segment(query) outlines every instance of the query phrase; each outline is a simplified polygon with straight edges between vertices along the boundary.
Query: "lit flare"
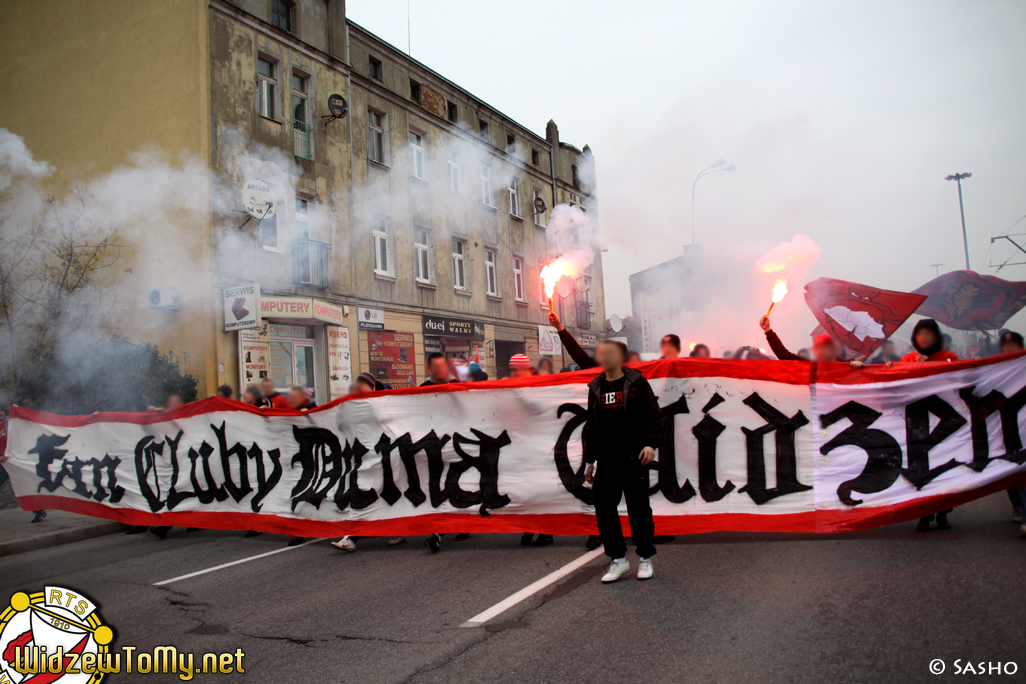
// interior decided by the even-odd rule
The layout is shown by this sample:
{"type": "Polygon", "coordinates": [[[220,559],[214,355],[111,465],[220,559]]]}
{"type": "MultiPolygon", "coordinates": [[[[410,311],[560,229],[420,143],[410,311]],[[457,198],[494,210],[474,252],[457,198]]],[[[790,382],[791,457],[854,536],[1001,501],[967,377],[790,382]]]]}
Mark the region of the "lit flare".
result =
{"type": "Polygon", "coordinates": [[[780,302],[785,297],[788,292],[786,280],[781,279],[776,282],[773,288],[772,300],[769,308],[765,316],[769,316],[775,304],[780,302]]]}

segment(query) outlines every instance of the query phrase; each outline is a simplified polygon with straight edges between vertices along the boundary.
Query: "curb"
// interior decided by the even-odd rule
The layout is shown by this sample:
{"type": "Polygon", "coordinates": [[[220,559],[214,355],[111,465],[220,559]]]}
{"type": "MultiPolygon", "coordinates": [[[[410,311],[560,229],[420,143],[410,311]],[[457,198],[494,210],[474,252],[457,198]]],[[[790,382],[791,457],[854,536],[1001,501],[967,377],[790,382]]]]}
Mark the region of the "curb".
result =
{"type": "Polygon", "coordinates": [[[122,524],[115,522],[106,522],[85,527],[60,531],[29,538],[19,539],[0,543],[0,557],[4,557],[32,551],[71,543],[92,538],[116,533],[124,529],[122,524]]]}

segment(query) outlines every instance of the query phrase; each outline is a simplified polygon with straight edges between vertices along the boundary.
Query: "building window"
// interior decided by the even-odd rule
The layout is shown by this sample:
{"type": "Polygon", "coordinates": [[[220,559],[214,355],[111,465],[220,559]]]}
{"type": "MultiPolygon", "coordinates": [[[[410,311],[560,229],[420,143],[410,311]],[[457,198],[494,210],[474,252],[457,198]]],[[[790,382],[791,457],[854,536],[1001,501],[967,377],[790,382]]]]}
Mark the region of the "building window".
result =
{"type": "Polygon", "coordinates": [[[257,89],[258,111],[261,116],[274,120],[275,112],[275,105],[274,107],[276,82],[275,69],[276,65],[272,62],[258,57],[258,74],[257,89]]]}
{"type": "Polygon", "coordinates": [[[456,123],[458,119],[458,107],[456,103],[451,101],[447,101],[447,119],[451,122],[456,123]]]}
{"type": "Polygon", "coordinates": [[[293,32],[294,18],[294,8],[292,4],[286,0],[271,0],[271,23],[275,26],[291,33],[293,32]]]}
{"type": "Polygon", "coordinates": [[[368,109],[368,156],[370,160],[381,164],[385,164],[385,138],[384,133],[385,115],[374,110],[368,109]]]}
{"type": "Polygon", "coordinates": [[[450,190],[455,193],[459,194],[459,174],[458,153],[454,150],[451,149],[447,151],[447,161],[450,190]]]}
{"type": "MultiPolygon", "coordinates": [[[[541,227],[545,227],[546,223],[545,218],[545,212],[538,212],[536,206],[532,206],[532,212],[534,219],[534,225],[541,227]]],[[[534,189],[534,205],[537,205],[537,200],[541,198],[544,203],[544,197],[542,191],[538,189],[534,189]]]]}
{"type": "Polygon", "coordinates": [[[379,81],[383,81],[383,68],[381,60],[373,56],[369,56],[369,68],[368,73],[371,78],[379,81]]]}
{"type": "Polygon", "coordinates": [[[296,198],[295,203],[294,257],[295,275],[298,283],[311,283],[311,268],[309,236],[309,211],[308,200],[301,198],[296,198]]]}
{"type": "Polygon", "coordinates": [[[509,211],[512,216],[517,217],[521,217],[521,205],[520,182],[516,177],[510,179],[508,191],[509,193],[509,211]]]}
{"type": "Polygon", "coordinates": [[[393,251],[391,236],[383,218],[373,218],[372,223],[374,258],[374,271],[376,275],[394,276],[393,251]]]}
{"type": "Polygon", "coordinates": [[[411,166],[411,174],[418,179],[424,179],[424,161],[423,136],[410,130],[409,135],[410,162],[411,166]]]}
{"type": "Polygon", "coordinates": [[[308,115],[308,107],[307,78],[293,72],[292,79],[294,145],[294,152],[296,156],[308,160],[312,159],[312,149],[311,128],[308,115]]]}
{"type": "Polygon", "coordinates": [[[516,139],[514,135],[507,133],[507,137],[506,148],[507,153],[514,154],[516,147],[516,139]]]}
{"type": "Polygon", "coordinates": [[[540,155],[538,149],[532,149],[531,156],[531,163],[535,166],[540,166],[540,155]]]}
{"type": "Polygon", "coordinates": [[[415,276],[418,283],[432,283],[430,263],[430,248],[428,232],[419,228],[414,231],[415,276]]]}
{"type": "Polygon", "coordinates": [[[453,273],[453,280],[454,288],[458,290],[467,290],[466,267],[466,243],[461,240],[453,239],[451,242],[453,273]]]}
{"type": "Polygon", "coordinates": [[[491,176],[489,167],[482,165],[480,169],[481,199],[482,203],[490,207],[494,207],[492,197],[491,176]]]}
{"type": "Polygon", "coordinates": [[[275,251],[279,250],[278,219],[277,212],[275,214],[260,221],[262,245],[265,249],[275,251]]]}
{"type": "Polygon", "coordinates": [[[486,281],[486,294],[495,297],[499,297],[496,264],[496,250],[486,248],[484,251],[484,257],[486,281]]]}
{"type": "Polygon", "coordinates": [[[587,304],[590,312],[594,313],[595,307],[592,289],[592,277],[586,274],[583,278],[583,297],[587,304]]]}
{"type": "Polygon", "coordinates": [[[575,164],[571,166],[572,178],[572,184],[575,189],[581,189],[580,179],[579,174],[578,168],[575,164]]]}
{"type": "Polygon", "coordinates": [[[569,194],[569,202],[570,206],[577,207],[583,211],[587,211],[587,203],[584,197],[575,193],[571,192],[569,194]]]}
{"type": "Polygon", "coordinates": [[[482,139],[489,140],[489,123],[482,119],[479,119],[479,135],[482,139]]]}
{"type": "Polygon", "coordinates": [[[515,299],[522,302],[526,301],[524,289],[524,260],[520,257],[513,257],[514,293],[515,299]]]}
{"type": "Polygon", "coordinates": [[[410,98],[414,101],[421,102],[421,85],[415,81],[414,82],[411,78],[410,83],[410,98]]]}

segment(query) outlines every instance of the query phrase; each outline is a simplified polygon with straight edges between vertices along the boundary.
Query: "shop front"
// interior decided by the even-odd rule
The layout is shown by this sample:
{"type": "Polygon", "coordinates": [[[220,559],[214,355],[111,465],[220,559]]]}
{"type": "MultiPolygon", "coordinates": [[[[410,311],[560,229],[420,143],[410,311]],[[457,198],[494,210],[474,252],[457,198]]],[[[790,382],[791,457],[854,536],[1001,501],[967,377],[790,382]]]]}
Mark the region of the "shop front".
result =
{"type": "Polygon", "coordinates": [[[309,297],[292,297],[260,296],[260,327],[239,331],[240,391],[246,386],[270,379],[278,391],[284,393],[294,386],[312,387],[317,403],[324,403],[344,395],[353,379],[349,331],[343,324],[343,309],[339,306],[309,297]]]}
{"type": "Polygon", "coordinates": [[[429,355],[433,352],[443,353],[447,359],[462,359],[480,358],[485,354],[481,348],[485,337],[485,328],[483,324],[472,320],[424,315],[422,320],[425,354],[429,355]]]}

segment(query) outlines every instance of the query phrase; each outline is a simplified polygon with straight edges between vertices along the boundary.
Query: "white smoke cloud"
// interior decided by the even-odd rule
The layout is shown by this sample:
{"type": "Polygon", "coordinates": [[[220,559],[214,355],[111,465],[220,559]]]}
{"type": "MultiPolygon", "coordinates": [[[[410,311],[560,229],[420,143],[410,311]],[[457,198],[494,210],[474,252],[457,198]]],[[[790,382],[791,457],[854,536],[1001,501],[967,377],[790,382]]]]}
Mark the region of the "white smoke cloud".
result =
{"type": "Polygon", "coordinates": [[[52,172],[52,167],[47,162],[35,160],[32,154],[25,145],[23,138],[5,129],[0,128],[0,192],[6,191],[11,185],[15,178],[38,179],[48,177],[52,172]]]}

